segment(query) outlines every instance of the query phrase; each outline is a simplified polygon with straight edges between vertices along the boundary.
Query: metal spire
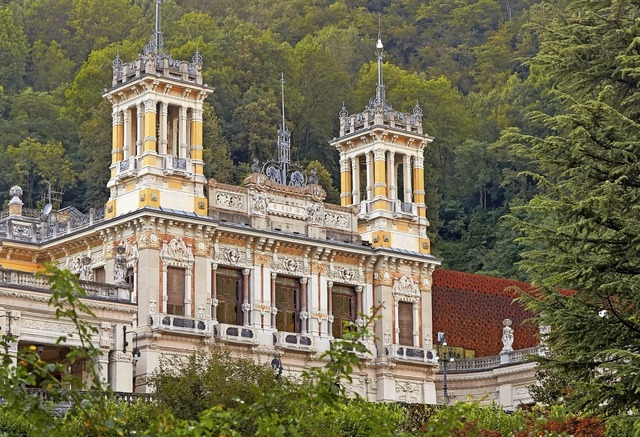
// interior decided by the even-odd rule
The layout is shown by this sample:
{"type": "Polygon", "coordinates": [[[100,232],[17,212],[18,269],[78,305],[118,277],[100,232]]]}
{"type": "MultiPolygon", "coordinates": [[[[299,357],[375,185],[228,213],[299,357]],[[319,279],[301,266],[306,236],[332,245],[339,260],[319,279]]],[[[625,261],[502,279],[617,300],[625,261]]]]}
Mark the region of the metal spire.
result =
{"type": "Polygon", "coordinates": [[[278,161],[280,165],[281,177],[281,183],[286,184],[288,170],[288,166],[290,162],[290,133],[286,126],[285,117],[284,85],[285,82],[283,72],[280,80],[281,84],[282,121],[282,125],[278,130],[278,138],[277,147],[278,161]]]}
{"type": "Polygon", "coordinates": [[[156,0],[156,7],[155,26],[154,37],[153,37],[156,53],[159,54],[163,52],[163,35],[161,29],[161,16],[160,12],[162,0],[156,0]]]}
{"type": "Polygon", "coordinates": [[[383,80],[383,69],[382,62],[384,55],[383,51],[384,47],[381,38],[381,20],[379,14],[379,30],[378,37],[376,45],[376,53],[378,61],[378,80],[376,88],[376,94],[375,103],[380,104],[384,103],[385,97],[385,92],[383,80]]]}

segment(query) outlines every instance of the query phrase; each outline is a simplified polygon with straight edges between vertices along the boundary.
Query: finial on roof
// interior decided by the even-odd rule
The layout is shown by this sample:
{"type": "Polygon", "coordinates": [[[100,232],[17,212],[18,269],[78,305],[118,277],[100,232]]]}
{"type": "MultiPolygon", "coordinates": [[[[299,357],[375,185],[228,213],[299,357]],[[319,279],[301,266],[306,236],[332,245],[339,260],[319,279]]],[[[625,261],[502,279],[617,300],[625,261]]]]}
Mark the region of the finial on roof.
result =
{"type": "Polygon", "coordinates": [[[383,104],[385,100],[385,95],[383,79],[383,69],[382,62],[384,55],[384,46],[381,39],[381,18],[379,14],[379,28],[378,37],[376,45],[376,54],[378,62],[378,79],[376,89],[375,104],[383,104]]]}
{"type": "Polygon", "coordinates": [[[197,48],[192,59],[192,62],[195,63],[202,63],[203,59],[199,51],[199,48],[197,48]]]}
{"type": "Polygon", "coordinates": [[[339,116],[342,117],[346,117],[348,116],[348,112],[345,105],[344,100],[343,103],[341,111],[339,112],[339,116]]]}
{"type": "Polygon", "coordinates": [[[163,35],[161,29],[161,8],[162,0],[156,0],[156,9],[155,26],[154,35],[153,37],[155,49],[158,54],[163,52],[163,35]]]}
{"type": "Polygon", "coordinates": [[[119,55],[119,52],[117,52],[116,56],[113,61],[112,64],[113,67],[119,67],[123,65],[123,62],[119,55]]]}
{"type": "Polygon", "coordinates": [[[422,115],[423,113],[423,111],[419,105],[418,99],[417,101],[416,99],[416,104],[413,109],[413,114],[416,115],[422,115]]]}
{"type": "Polygon", "coordinates": [[[280,165],[280,169],[282,176],[282,181],[285,181],[288,170],[288,166],[290,162],[290,139],[291,135],[286,126],[285,113],[284,86],[284,81],[285,83],[283,72],[280,79],[281,85],[281,94],[282,116],[282,124],[278,131],[278,138],[277,147],[278,161],[280,165]]]}

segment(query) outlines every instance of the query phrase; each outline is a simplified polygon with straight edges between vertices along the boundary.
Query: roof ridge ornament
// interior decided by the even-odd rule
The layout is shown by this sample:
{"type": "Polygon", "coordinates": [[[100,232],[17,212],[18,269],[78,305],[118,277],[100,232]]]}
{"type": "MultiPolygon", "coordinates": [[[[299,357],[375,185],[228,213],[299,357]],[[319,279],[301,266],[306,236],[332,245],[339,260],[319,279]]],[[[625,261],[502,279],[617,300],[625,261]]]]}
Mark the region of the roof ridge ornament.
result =
{"type": "Polygon", "coordinates": [[[162,0],[156,0],[156,9],[155,24],[155,28],[154,33],[152,38],[153,40],[156,52],[159,54],[163,52],[163,34],[161,30],[161,8],[162,0]]]}
{"type": "Polygon", "coordinates": [[[374,103],[378,105],[384,104],[385,100],[385,92],[383,74],[383,70],[382,61],[384,57],[384,46],[381,39],[381,16],[379,13],[379,28],[378,37],[376,45],[377,67],[377,78],[376,95],[374,103]]]}

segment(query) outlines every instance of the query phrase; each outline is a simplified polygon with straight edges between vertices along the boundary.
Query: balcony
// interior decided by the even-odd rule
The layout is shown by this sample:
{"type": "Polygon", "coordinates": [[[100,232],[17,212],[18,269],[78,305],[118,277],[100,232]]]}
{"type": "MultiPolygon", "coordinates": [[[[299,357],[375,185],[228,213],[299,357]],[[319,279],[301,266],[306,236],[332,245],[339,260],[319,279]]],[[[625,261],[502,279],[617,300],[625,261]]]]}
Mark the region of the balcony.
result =
{"type": "Polygon", "coordinates": [[[193,176],[193,165],[191,159],[187,158],[179,158],[172,156],[165,156],[164,159],[164,171],[163,169],[165,175],[176,174],[183,175],[189,177],[193,176]]]}
{"type": "Polygon", "coordinates": [[[213,335],[213,321],[209,319],[197,319],[189,317],[166,314],[155,314],[150,317],[152,329],[160,331],[171,332],[176,332],[196,335],[210,337],[213,335]]]}
{"type": "Polygon", "coordinates": [[[258,344],[258,339],[257,334],[254,328],[227,324],[217,324],[214,329],[215,338],[220,341],[252,346],[258,344]]]}
{"type": "MultiPolygon", "coordinates": [[[[14,270],[4,269],[0,266],[0,287],[3,287],[28,291],[50,292],[50,286],[47,276],[33,273],[14,270]]],[[[87,299],[103,300],[117,302],[130,303],[130,290],[128,286],[120,287],[110,284],[86,281],[79,280],[79,286],[85,290],[87,299]]]]}
{"type": "Polygon", "coordinates": [[[137,175],[137,161],[135,156],[132,156],[121,161],[117,163],[116,168],[116,174],[119,179],[123,179],[137,175]]]}
{"type": "Polygon", "coordinates": [[[385,354],[392,359],[410,362],[430,364],[435,364],[439,361],[435,351],[425,349],[394,344],[392,345],[385,346],[385,354]]]}
{"type": "Polygon", "coordinates": [[[315,342],[313,336],[309,334],[282,332],[276,332],[274,335],[274,346],[278,348],[296,350],[308,352],[316,352],[315,342]]]}

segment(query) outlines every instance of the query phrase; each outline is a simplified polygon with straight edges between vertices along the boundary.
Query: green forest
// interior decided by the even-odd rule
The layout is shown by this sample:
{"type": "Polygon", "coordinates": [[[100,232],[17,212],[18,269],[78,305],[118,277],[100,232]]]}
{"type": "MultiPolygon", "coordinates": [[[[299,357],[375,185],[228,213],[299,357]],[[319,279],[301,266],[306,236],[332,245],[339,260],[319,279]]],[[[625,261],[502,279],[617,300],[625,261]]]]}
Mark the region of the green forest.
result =
{"type": "MultiPolygon", "coordinates": [[[[204,57],[203,79],[216,90],[207,100],[205,115],[206,175],[227,183],[241,183],[254,156],[262,160],[275,156],[276,132],[280,116],[280,75],[284,72],[287,123],[292,131],[292,159],[305,166],[319,160],[327,171],[322,179],[331,201],[338,203],[338,154],[327,144],[337,133],[339,112],[343,104],[352,113],[361,111],[376,89],[375,42],[380,28],[385,48],[384,71],[387,99],[399,110],[410,111],[417,101],[424,110],[425,131],[436,138],[426,152],[428,218],[435,256],[442,257],[446,268],[529,280],[529,276],[515,267],[520,251],[513,226],[500,219],[514,206],[525,204],[537,191],[533,179],[517,176],[532,162],[502,140],[504,132],[514,128],[526,133],[541,134],[546,127],[528,115],[537,110],[554,111],[554,100],[545,93],[546,76],[532,71],[528,61],[539,51],[541,27],[562,9],[562,1],[546,6],[535,0],[274,0],[220,1],[166,0],[162,1],[162,27],[165,48],[174,58],[190,60],[196,50],[204,57]]],[[[109,196],[105,186],[109,176],[111,121],[110,104],[100,96],[111,83],[112,63],[117,54],[124,60],[133,60],[149,40],[155,21],[155,0],[4,0],[0,12],[0,202],[7,202],[11,185],[22,185],[26,207],[42,205],[49,181],[64,205],[86,210],[102,206],[109,196]]]]}

